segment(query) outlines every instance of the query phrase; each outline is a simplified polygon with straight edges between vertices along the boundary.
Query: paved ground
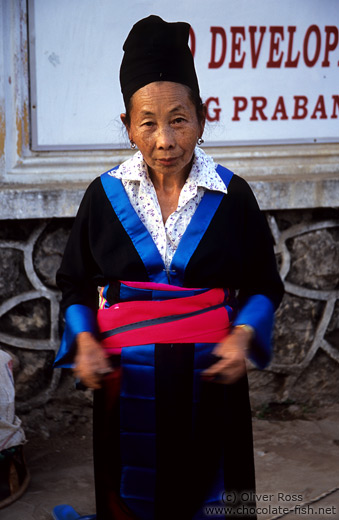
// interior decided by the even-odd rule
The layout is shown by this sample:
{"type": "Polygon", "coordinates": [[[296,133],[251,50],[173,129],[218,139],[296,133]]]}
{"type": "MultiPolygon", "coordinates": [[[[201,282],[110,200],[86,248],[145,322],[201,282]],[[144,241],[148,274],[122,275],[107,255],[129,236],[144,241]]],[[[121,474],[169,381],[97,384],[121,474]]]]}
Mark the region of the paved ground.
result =
{"type": "MultiPolygon", "coordinates": [[[[301,519],[332,520],[339,519],[339,404],[308,415],[306,419],[280,420],[276,418],[254,419],[255,447],[259,520],[263,520],[283,518],[283,520],[301,519]],[[301,506],[293,513],[287,511],[297,505],[301,506]]],[[[26,493],[19,501],[0,511],[0,520],[51,520],[51,510],[55,505],[65,503],[70,504],[82,514],[94,513],[94,505],[91,446],[91,429],[89,424],[84,424],[62,438],[54,435],[43,440],[32,440],[26,447],[27,458],[32,476],[31,483],[26,493]]]]}

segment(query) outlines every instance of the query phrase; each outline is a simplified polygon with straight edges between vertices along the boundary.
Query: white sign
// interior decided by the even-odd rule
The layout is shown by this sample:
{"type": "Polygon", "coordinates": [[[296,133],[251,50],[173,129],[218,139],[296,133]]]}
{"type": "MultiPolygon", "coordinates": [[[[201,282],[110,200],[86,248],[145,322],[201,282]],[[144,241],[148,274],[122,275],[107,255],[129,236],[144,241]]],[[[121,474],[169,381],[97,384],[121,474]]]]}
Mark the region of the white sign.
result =
{"type": "Polygon", "coordinates": [[[190,43],[195,60],[202,96],[208,107],[208,123],[204,136],[206,145],[254,144],[259,143],[339,141],[339,0],[216,0],[203,1],[191,0],[164,0],[148,1],[126,0],[120,3],[108,0],[29,0],[30,53],[31,67],[31,107],[33,122],[33,148],[38,149],[114,148],[129,147],[119,116],[124,109],[119,84],[119,69],[122,57],[122,46],[132,25],[138,20],[151,14],[156,14],[168,21],[188,21],[192,27],[190,43]]]}

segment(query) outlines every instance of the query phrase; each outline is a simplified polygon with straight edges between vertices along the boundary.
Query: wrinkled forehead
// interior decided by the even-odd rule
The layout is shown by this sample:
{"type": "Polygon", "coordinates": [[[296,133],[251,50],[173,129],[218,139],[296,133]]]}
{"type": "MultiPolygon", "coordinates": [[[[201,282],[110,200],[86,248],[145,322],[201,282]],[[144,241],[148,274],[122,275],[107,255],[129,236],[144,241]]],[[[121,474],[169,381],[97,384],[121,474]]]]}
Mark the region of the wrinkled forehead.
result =
{"type": "Polygon", "coordinates": [[[191,117],[195,116],[196,110],[190,94],[190,89],[186,86],[179,83],[171,82],[153,82],[143,87],[134,93],[129,103],[128,111],[130,119],[134,120],[149,116],[160,117],[164,116],[168,117],[181,113],[191,117]]]}

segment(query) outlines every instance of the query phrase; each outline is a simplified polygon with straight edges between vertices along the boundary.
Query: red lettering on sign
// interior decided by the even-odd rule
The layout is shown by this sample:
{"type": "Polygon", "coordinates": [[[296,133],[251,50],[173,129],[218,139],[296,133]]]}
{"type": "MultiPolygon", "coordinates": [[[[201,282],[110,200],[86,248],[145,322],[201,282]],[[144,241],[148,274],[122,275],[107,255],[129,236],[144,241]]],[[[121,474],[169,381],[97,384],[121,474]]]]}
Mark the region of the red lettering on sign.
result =
{"type": "Polygon", "coordinates": [[[294,104],[294,113],[292,117],[292,119],[302,119],[306,118],[308,111],[307,109],[308,99],[306,96],[294,96],[295,103],[294,104]]]}
{"type": "Polygon", "coordinates": [[[339,95],[334,95],[332,96],[333,100],[333,111],[331,117],[332,119],[337,118],[338,118],[338,115],[336,115],[336,108],[338,108],[338,113],[339,111],[339,95]]]}
{"type": "Polygon", "coordinates": [[[325,48],[324,59],[322,63],[323,68],[324,67],[328,67],[330,66],[329,57],[329,52],[335,50],[338,44],[339,37],[338,32],[338,28],[335,26],[325,26],[326,37],[325,44],[325,48]],[[333,39],[331,42],[331,35],[333,35],[333,39]]]}
{"type": "Polygon", "coordinates": [[[318,99],[313,112],[311,116],[311,119],[317,119],[316,113],[319,112],[320,112],[320,119],[327,119],[327,117],[325,107],[324,99],[323,95],[319,95],[318,99]]]}
{"type": "Polygon", "coordinates": [[[288,118],[284,101],[283,96],[279,96],[278,101],[277,101],[274,113],[271,119],[273,120],[277,120],[278,118],[277,114],[280,113],[281,115],[280,119],[283,120],[287,120],[288,118]]]}
{"type": "Polygon", "coordinates": [[[205,101],[206,109],[207,107],[206,117],[207,121],[211,122],[218,121],[220,120],[220,116],[221,108],[212,108],[212,116],[210,110],[210,103],[214,103],[219,107],[219,98],[217,97],[210,97],[205,101]]]}
{"type": "Polygon", "coordinates": [[[283,57],[283,53],[282,51],[278,57],[280,41],[284,40],[284,28],[281,26],[271,26],[269,29],[271,33],[270,44],[270,48],[269,59],[267,63],[267,68],[280,68],[283,57]],[[277,59],[274,58],[276,54],[277,59]]]}
{"type": "MultiPolygon", "coordinates": [[[[260,96],[255,96],[251,97],[252,107],[250,121],[256,121],[260,120],[265,121],[269,118],[274,121],[279,120],[286,120],[290,119],[286,109],[284,97],[282,95],[277,98],[274,109],[273,114],[269,113],[268,101],[266,97],[260,96]]],[[[308,108],[309,101],[307,97],[302,95],[294,96],[294,112],[291,119],[297,120],[301,120],[306,118],[310,112],[308,108]]],[[[325,99],[323,95],[319,95],[313,109],[312,115],[310,115],[310,119],[328,119],[329,117],[326,112],[325,99]]],[[[234,103],[234,113],[232,121],[240,121],[241,112],[244,112],[248,107],[249,101],[246,97],[241,96],[237,97],[233,97],[234,103]]],[[[333,119],[339,119],[339,95],[332,95],[333,103],[333,111],[331,117],[333,119]]],[[[214,100],[219,98],[210,98],[214,100]]]]}
{"type": "Polygon", "coordinates": [[[260,37],[259,42],[257,48],[255,48],[255,34],[257,30],[257,26],[249,26],[250,40],[251,55],[252,63],[252,68],[256,68],[263,40],[263,37],[266,31],[266,27],[262,26],[259,27],[260,37]]]}
{"type": "MultiPolygon", "coordinates": [[[[321,52],[322,36],[318,25],[312,24],[306,30],[301,49],[295,48],[295,35],[297,30],[296,26],[269,26],[270,38],[268,50],[267,68],[279,68],[283,66],[287,68],[297,68],[302,55],[306,67],[314,67],[318,61],[321,52]],[[282,43],[285,39],[285,30],[287,30],[286,47],[282,43]],[[284,56],[285,61],[283,65],[284,56]]],[[[235,26],[229,28],[232,38],[230,55],[229,68],[244,68],[248,52],[245,45],[247,29],[249,34],[249,44],[252,68],[256,68],[261,54],[264,37],[267,27],[263,26],[235,26]]],[[[214,69],[222,67],[226,59],[227,37],[225,29],[220,26],[214,26],[209,29],[212,34],[211,45],[211,56],[208,68],[214,69]]],[[[324,54],[321,67],[329,67],[331,54],[339,47],[339,30],[337,26],[324,26],[324,54]]],[[[195,34],[191,28],[190,35],[190,43],[192,52],[194,56],[196,41],[195,34]]]]}
{"type": "Polygon", "coordinates": [[[244,97],[233,97],[234,103],[234,114],[232,118],[232,121],[240,121],[239,112],[246,110],[247,106],[247,99],[244,97]]]}
{"type": "Polygon", "coordinates": [[[296,26],[288,26],[287,31],[288,29],[289,35],[289,41],[288,46],[287,59],[285,63],[285,67],[293,68],[297,67],[299,61],[300,55],[300,51],[299,51],[294,59],[292,59],[293,48],[293,44],[294,34],[296,30],[296,26]]]}
{"type": "Polygon", "coordinates": [[[309,67],[313,67],[316,63],[319,57],[321,45],[321,35],[319,27],[314,24],[307,29],[304,40],[303,47],[303,53],[305,64],[309,67]],[[311,37],[312,33],[314,33],[316,40],[316,46],[314,54],[313,59],[309,59],[309,48],[308,50],[310,35],[311,37]]]}
{"type": "Polygon", "coordinates": [[[267,120],[267,116],[265,115],[263,111],[267,104],[267,99],[264,97],[257,96],[259,97],[253,96],[255,97],[251,97],[252,101],[252,114],[250,118],[251,121],[255,121],[259,119],[257,115],[257,113],[259,114],[261,119],[263,120],[267,120]]]}
{"type": "Polygon", "coordinates": [[[196,44],[196,39],[194,31],[192,27],[191,26],[189,31],[190,43],[190,49],[193,56],[194,58],[195,54],[196,44]]]}
{"type": "Polygon", "coordinates": [[[231,60],[229,66],[231,68],[242,68],[246,54],[246,52],[243,52],[241,57],[240,58],[241,53],[241,47],[242,39],[244,40],[246,39],[245,32],[245,27],[232,27],[230,28],[232,35],[232,41],[231,60]],[[236,54],[240,57],[239,61],[236,60],[236,54]]]}
{"type": "Polygon", "coordinates": [[[207,68],[220,68],[224,62],[226,55],[226,48],[227,42],[225,30],[221,27],[211,27],[210,30],[212,34],[212,38],[211,57],[210,61],[207,68]],[[218,60],[216,60],[216,49],[217,35],[219,35],[221,39],[221,51],[220,56],[218,60]]]}

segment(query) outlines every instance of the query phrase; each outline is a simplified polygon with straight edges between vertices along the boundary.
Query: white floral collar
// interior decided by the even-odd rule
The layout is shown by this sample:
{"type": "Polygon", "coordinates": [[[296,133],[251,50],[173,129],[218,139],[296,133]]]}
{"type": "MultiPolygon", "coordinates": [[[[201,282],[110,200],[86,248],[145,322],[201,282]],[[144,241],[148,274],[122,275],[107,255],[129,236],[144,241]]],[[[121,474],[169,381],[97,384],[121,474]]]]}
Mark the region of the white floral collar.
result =
{"type": "MultiPolygon", "coordinates": [[[[194,158],[192,168],[186,183],[197,188],[200,187],[213,191],[218,191],[227,194],[227,188],[219,175],[216,171],[216,166],[212,158],[205,153],[201,148],[196,147],[194,153],[194,158]]],[[[140,151],[138,151],[129,159],[125,161],[116,169],[108,172],[111,175],[125,181],[136,181],[141,182],[149,179],[147,166],[140,151]]]]}

